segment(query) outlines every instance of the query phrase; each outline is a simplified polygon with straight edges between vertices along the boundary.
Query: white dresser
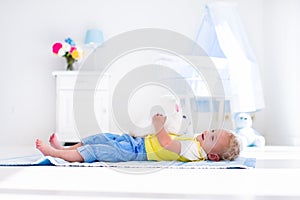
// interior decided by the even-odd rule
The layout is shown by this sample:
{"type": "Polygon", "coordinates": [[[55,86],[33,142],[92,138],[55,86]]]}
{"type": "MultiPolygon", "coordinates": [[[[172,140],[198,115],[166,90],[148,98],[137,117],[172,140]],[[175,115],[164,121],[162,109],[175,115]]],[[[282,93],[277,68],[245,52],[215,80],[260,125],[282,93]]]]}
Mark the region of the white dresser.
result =
{"type": "Polygon", "coordinates": [[[89,135],[101,132],[105,132],[109,130],[109,91],[109,75],[106,74],[100,78],[98,74],[92,71],[84,72],[80,72],[80,79],[77,79],[79,71],[55,71],[51,74],[56,78],[56,132],[60,140],[65,143],[70,143],[79,142],[81,138],[83,138],[89,135]],[[75,91],[78,96],[84,97],[87,95],[93,95],[93,101],[82,101],[79,106],[86,107],[92,106],[94,110],[93,116],[91,112],[87,112],[83,109],[75,114],[80,117],[74,116],[74,96],[75,91]],[[94,81],[99,79],[99,83],[95,89],[94,81]],[[94,124],[96,120],[97,124],[94,124]]]}

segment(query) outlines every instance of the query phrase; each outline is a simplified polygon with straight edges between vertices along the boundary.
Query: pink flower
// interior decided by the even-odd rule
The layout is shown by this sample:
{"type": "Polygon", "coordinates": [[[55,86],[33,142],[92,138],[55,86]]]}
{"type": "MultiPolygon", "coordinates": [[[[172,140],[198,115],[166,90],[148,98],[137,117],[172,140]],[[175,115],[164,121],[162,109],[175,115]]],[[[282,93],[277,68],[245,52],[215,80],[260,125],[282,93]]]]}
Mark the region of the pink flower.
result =
{"type": "Polygon", "coordinates": [[[61,49],[63,45],[61,43],[57,42],[58,43],[54,43],[52,47],[52,50],[54,54],[58,54],[59,50],[61,49]]]}
{"type": "Polygon", "coordinates": [[[70,53],[72,54],[73,51],[77,49],[75,48],[77,47],[71,46],[70,53]]]}

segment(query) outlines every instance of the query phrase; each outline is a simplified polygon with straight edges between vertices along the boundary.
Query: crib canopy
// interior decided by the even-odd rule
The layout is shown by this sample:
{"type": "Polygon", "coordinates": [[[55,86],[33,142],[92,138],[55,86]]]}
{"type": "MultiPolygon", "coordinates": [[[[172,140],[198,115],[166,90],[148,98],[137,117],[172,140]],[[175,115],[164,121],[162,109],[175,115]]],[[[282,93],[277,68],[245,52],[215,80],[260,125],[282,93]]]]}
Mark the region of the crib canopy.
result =
{"type": "Polygon", "coordinates": [[[225,88],[226,95],[230,96],[232,112],[253,112],[264,108],[264,102],[263,91],[260,76],[259,67],[246,35],[235,4],[222,2],[214,2],[206,5],[200,27],[197,34],[196,41],[199,46],[206,52],[208,56],[222,58],[226,59],[228,64],[229,84],[224,86],[225,88]]]}

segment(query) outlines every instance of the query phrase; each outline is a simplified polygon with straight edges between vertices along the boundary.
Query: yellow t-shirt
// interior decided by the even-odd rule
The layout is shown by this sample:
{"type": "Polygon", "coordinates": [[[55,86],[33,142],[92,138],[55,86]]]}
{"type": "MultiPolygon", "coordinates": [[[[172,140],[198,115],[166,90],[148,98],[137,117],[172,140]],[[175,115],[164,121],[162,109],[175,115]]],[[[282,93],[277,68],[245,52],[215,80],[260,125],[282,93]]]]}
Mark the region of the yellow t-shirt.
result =
{"type": "Polygon", "coordinates": [[[206,155],[202,148],[200,146],[199,142],[192,138],[181,138],[174,134],[170,134],[171,138],[177,140],[181,143],[181,150],[180,154],[170,151],[162,147],[159,142],[155,134],[151,135],[149,135],[145,137],[145,146],[148,160],[162,161],[162,160],[166,161],[170,161],[175,160],[184,162],[205,160],[206,159],[206,155]]]}

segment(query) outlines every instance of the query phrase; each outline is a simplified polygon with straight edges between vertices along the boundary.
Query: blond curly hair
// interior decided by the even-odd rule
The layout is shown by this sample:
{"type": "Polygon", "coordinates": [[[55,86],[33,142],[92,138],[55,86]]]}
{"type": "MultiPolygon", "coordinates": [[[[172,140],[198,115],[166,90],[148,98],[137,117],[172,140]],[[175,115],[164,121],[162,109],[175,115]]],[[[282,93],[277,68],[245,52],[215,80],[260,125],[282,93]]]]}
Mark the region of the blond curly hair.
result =
{"type": "Polygon", "coordinates": [[[229,145],[226,151],[221,154],[220,156],[221,160],[229,160],[231,161],[236,159],[239,155],[241,150],[241,146],[239,141],[237,137],[233,131],[229,130],[227,130],[227,131],[229,135],[229,145]]]}

